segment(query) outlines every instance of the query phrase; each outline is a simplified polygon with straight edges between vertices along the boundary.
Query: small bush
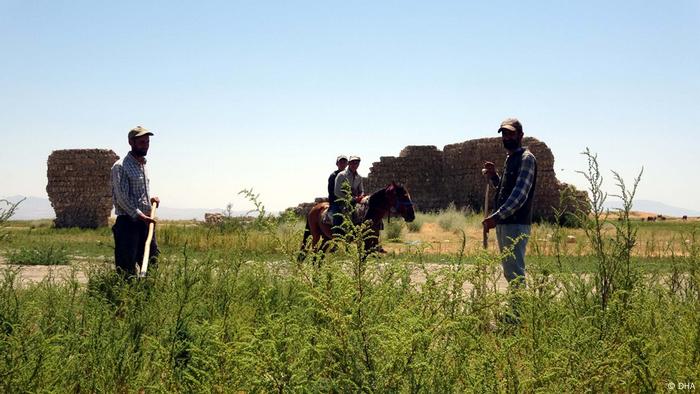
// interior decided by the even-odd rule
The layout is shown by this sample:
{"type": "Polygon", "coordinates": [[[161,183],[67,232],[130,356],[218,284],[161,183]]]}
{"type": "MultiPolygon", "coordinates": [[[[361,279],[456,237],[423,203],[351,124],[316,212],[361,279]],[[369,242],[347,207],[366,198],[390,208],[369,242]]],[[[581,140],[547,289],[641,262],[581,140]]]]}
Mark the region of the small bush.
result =
{"type": "Polygon", "coordinates": [[[90,273],[87,285],[87,295],[96,299],[104,301],[111,305],[117,305],[121,302],[120,293],[124,284],[124,280],[112,269],[108,270],[99,270],[90,273]]]}
{"type": "Polygon", "coordinates": [[[437,222],[440,227],[445,230],[450,231],[463,228],[466,226],[467,222],[466,218],[465,211],[459,210],[455,207],[454,203],[450,203],[450,204],[445,210],[438,214],[437,222]]]}
{"type": "Polygon", "coordinates": [[[25,265],[66,265],[69,261],[69,257],[65,248],[54,245],[45,245],[27,249],[22,249],[8,252],[6,257],[8,262],[12,264],[25,265]]]}
{"type": "Polygon", "coordinates": [[[406,223],[407,228],[409,232],[411,232],[415,233],[420,232],[421,229],[424,223],[424,218],[420,215],[416,215],[415,219],[412,222],[406,223]]]}
{"type": "Polygon", "coordinates": [[[388,240],[400,240],[403,231],[403,227],[404,221],[396,219],[386,223],[384,230],[386,236],[388,240]]]}

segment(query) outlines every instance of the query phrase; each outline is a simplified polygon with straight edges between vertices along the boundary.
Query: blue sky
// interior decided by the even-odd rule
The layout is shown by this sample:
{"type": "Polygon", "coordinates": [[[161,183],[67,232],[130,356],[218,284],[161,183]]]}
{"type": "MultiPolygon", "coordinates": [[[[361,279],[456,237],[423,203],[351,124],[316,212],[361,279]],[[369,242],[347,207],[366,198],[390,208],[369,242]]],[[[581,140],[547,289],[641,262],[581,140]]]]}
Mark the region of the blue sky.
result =
{"type": "Polygon", "coordinates": [[[359,171],[364,175],[380,156],[396,156],[405,145],[443,145],[496,134],[498,123],[507,116],[520,117],[526,133],[543,141],[554,151],[558,179],[584,187],[584,179],[574,171],[586,168],[585,158],[578,153],[587,147],[598,153],[610,193],[616,191],[608,170],[615,169],[629,180],[644,166],[638,197],[698,210],[700,186],[695,155],[700,127],[700,1],[481,2],[445,1],[421,2],[399,1],[236,1],[206,2],[0,1],[0,133],[0,195],[46,196],[46,159],[53,149],[108,148],[123,156],[128,150],[126,132],[137,124],[155,131],[149,154],[152,189],[168,206],[221,208],[231,201],[241,211],[251,206],[237,196],[239,189],[253,188],[272,211],[322,196],[337,153],[357,154],[364,158],[359,171]]]}

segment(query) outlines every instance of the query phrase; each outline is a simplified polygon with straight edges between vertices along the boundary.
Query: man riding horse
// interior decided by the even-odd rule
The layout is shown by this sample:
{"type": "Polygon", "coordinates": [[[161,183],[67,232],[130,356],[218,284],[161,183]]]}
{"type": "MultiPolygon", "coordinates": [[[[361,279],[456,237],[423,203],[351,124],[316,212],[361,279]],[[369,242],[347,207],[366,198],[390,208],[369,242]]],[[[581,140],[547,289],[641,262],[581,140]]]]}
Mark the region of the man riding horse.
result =
{"type": "MultiPolygon", "coordinates": [[[[368,235],[364,240],[364,253],[381,252],[381,247],[378,243],[380,231],[382,227],[382,220],[391,216],[400,216],[408,223],[415,219],[414,207],[409,194],[405,187],[395,182],[391,183],[366,197],[367,203],[367,209],[360,219],[370,226],[368,235]]],[[[301,245],[299,260],[303,260],[306,256],[309,249],[327,251],[326,247],[333,236],[331,226],[322,219],[329,205],[327,202],[319,202],[311,209],[307,215],[306,225],[301,245]]],[[[340,213],[339,217],[344,220],[344,214],[340,213]]],[[[356,200],[363,193],[357,193],[356,200]]]]}
{"type": "Polygon", "coordinates": [[[348,158],[344,155],[339,155],[336,160],[337,169],[331,173],[328,179],[328,188],[327,186],[328,194],[328,200],[329,204],[333,204],[335,200],[335,182],[336,176],[347,168],[348,164],[348,158]]]}
{"type": "Polygon", "coordinates": [[[347,168],[336,175],[334,189],[334,199],[330,204],[330,213],[333,219],[333,233],[337,236],[343,234],[341,227],[344,219],[344,215],[351,211],[351,206],[361,202],[365,196],[362,178],[357,171],[361,161],[359,156],[350,156],[347,168]],[[344,187],[345,184],[349,184],[351,196],[348,196],[344,187]]]}

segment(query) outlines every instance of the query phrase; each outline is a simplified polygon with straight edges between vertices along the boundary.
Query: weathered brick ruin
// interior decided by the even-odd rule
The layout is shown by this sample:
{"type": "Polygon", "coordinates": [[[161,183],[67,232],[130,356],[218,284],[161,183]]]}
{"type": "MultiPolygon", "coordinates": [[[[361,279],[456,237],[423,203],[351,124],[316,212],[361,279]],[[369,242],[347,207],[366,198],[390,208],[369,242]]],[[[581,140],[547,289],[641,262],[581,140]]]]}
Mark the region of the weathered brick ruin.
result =
{"type": "Polygon", "coordinates": [[[291,211],[296,215],[302,217],[306,217],[312,208],[317,204],[321,202],[327,202],[329,198],[325,197],[316,197],[313,202],[304,202],[299,204],[295,207],[290,207],[285,211],[291,211]]]}
{"type": "Polygon", "coordinates": [[[49,157],[47,164],[48,183],[46,189],[52,206],[56,214],[55,224],[56,228],[67,227],[95,228],[107,226],[112,206],[110,175],[112,164],[120,158],[112,150],[96,149],[73,149],[53,151],[49,157]]]}
{"type": "MultiPolygon", "coordinates": [[[[365,183],[365,189],[372,192],[394,180],[405,184],[420,211],[434,211],[446,208],[452,202],[459,208],[468,208],[480,212],[483,208],[486,184],[481,173],[484,161],[491,161],[496,164],[497,170],[501,173],[506,155],[501,139],[497,137],[471,140],[460,143],[447,145],[440,151],[434,146],[408,146],[401,151],[399,157],[381,157],[379,162],[373,163],[365,183]]],[[[585,192],[576,191],[573,187],[557,180],[554,171],[554,156],[545,143],[531,137],[524,137],[523,142],[537,158],[538,168],[537,186],[534,199],[534,215],[536,219],[552,220],[554,214],[553,207],[559,207],[560,191],[569,187],[577,202],[585,201],[586,196],[585,192]]],[[[493,205],[494,188],[491,188],[489,204],[493,205]]],[[[566,209],[572,210],[572,204],[567,204],[566,209]]]]}

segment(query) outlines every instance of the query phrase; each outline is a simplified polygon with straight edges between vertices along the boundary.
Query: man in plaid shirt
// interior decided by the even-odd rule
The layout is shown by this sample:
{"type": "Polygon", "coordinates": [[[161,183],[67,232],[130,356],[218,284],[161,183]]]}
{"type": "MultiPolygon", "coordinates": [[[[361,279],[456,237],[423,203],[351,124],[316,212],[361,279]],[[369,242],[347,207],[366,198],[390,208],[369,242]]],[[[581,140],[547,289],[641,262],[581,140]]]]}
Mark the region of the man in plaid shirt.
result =
{"type": "MultiPolygon", "coordinates": [[[[146,156],[149,148],[151,132],[140,125],[128,132],[128,140],[132,150],[124,157],[113,164],[111,172],[112,194],[117,219],[112,229],[115,241],[115,263],[117,271],[125,276],[136,275],[136,264],[142,261],[149,223],[156,223],[150,216],[152,202],[159,206],[159,197],[149,197],[149,180],[146,168],[146,156]]],[[[159,254],[155,234],[151,242],[149,258],[154,258],[159,254]]]]}
{"type": "Polygon", "coordinates": [[[535,157],[528,149],[522,146],[523,131],[521,123],[516,118],[508,118],[502,122],[498,132],[502,134],[502,142],[508,153],[505,163],[502,177],[496,172],[494,162],[484,162],[484,174],[493,185],[497,187],[494,206],[498,208],[483,221],[484,231],[496,228],[497,239],[500,250],[512,248],[512,255],[508,255],[502,262],[504,275],[512,286],[520,286],[524,282],[525,274],[525,251],[528,238],[531,231],[533,199],[537,177],[537,165],[535,157]]]}

